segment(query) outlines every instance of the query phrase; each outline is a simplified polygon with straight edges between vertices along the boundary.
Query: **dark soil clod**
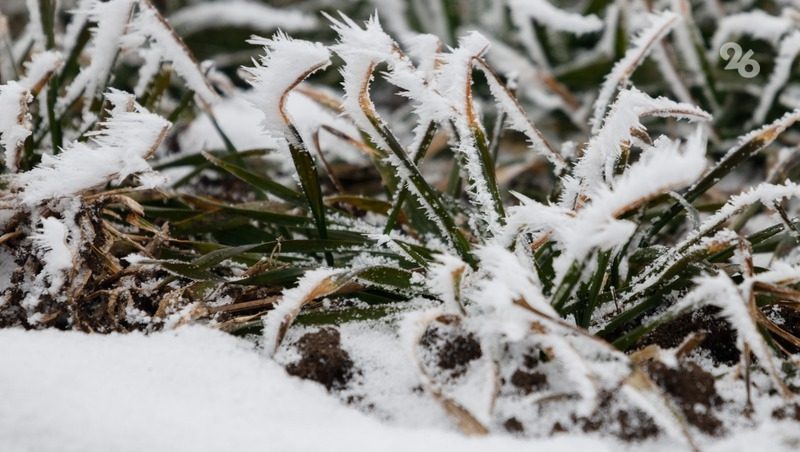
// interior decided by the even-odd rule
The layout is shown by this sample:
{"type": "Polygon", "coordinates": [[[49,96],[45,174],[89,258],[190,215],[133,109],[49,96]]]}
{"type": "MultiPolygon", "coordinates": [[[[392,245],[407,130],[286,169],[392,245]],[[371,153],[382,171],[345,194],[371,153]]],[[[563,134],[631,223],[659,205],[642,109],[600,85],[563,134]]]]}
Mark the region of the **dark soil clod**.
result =
{"type": "Polygon", "coordinates": [[[628,410],[615,407],[613,394],[605,392],[600,395],[601,399],[597,409],[591,416],[575,420],[585,433],[596,432],[602,430],[616,436],[622,440],[630,442],[640,441],[657,436],[660,430],[651,417],[639,409],[628,410]]]}
{"type": "Polygon", "coordinates": [[[700,344],[699,348],[707,350],[716,364],[734,365],[740,361],[740,353],[736,345],[736,333],[727,321],[719,316],[719,309],[715,307],[706,307],[687,314],[665,323],[648,334],[638,344],[642,347],[652,344],[656,344],[666,349],[678,347],[689,334],[699,331],[706,331],[706,336],[700,344]]]}
{"type": "Polygon", "coordinates": [[[294,345],[302,356],[299,360],[286,366],[287,372],[291,375],[320,383],[330,391],[344,388],[353,376],[354,372],[354,364],[347,352],[341,348],[340,332],[332,327],[325,327],[316,332],[304,334],[294,345]]]}
{"type": "Polygon", "coordinates": [[[517,369],[512,375],[510,380],[511,384],[518,388],[523,394],[528,395],[546,388],[548,384],[547,376],[540,372],[517,369]]]}
{"type": "Polygon", "coordinates": [[[519,434],[523,434],[525,430],[523,425],[516,417],[511,417],[505,421],[503,425],[506,430],[511,433],[519,434]]]}
{"type": "Polygon", "coordinates": [[[660,362],[653,361],[648,363],[645,368],[653,380],[658,385],[675,400],[688,422],[707,434],[720,434],[722,426],[721,421],[712,413],[712,409],[720,405],[722,401],[716,391],[713,376],[694,363],[690,362],[683,362],[676,368],[672,368],[660,362]]]}
{"type": "Polygon", "coordinates": [[[430,325],[423,334],[420,344],[426,349],[434,353],[436,366],[443,370],[448,371],[453,378],[459,377],[465,372],[469,363],[482,357],[481,345],[474,334],[460,330],[457,323],[446,323],[438,322],[430,325]]]}

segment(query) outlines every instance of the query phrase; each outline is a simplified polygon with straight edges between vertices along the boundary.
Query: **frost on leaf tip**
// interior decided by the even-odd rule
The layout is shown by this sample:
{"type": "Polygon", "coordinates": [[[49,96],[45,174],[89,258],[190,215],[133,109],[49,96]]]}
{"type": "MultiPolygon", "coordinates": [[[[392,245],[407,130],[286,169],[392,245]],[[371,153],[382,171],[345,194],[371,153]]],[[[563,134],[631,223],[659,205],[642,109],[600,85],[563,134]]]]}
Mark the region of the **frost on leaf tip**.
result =
{"type": "Polygon", "coordinates": [[[593,133],[596,133],[602,124],[601,120],[617,88],[625,83],[634,71],[643,61],[658,42],[667,35],[670,31],[680,20],[679,16],[669,11],[665,11],[659,14],[651,16],[650,24],[635,37],[622,59],[616,62],[601,87],[593,108],[593,113],[591,121],[593,133]]]}
{"type": "Polygon", "coordinates": [[[342,14],[340,21],[326,14],[326,18],[332,23],[333,30],[339,35],[338,42],[331,48],[345,62],[341,71],[343,78],[342,86],[344,90],[343,109],[359,128],[367,133],[374,142],[385,149],[388,147],[367,116],[371,115],[375,116],[375,108],[368,93],[375,66],[385,62],[395,69],[402,58],[396,51],[397,45],[391,37],[383,31],[377,15],[372,15],[362,28],[350,18],[342,14]]]}
{"type": "MultiPolygon", "coordinates": [[[[614,168],[622,152],[622,146],[633,138],[633,130],[645,130],[639,119],[646,116],[669,117],[694,121],[707,121],[712,118],[708,113],[693,105],[673,101],[663,97],[653,98],[635,88],[630,88],[620,92],[600,127],[592,137],[582,158],[576,165],[574,173],[579,179],[584,190],[591,190],[595,187],[610,182],[613,177],[614,168]]],[[[574,202],[576,194],[568,190],[563,198],[567,204],[574,202]]]]}
{"type": "Polygon", "coordinates": [[[253,87],[251,103],[265,114],[263,124],[268,133],[282,138],[292,121],[285,110],[285,106],[289,91],[314,72],[330,65],[330,54],[327,48],[321,44],[294,39],[279,31],[270,39],[254,36],[248,43],[263,46],[266,53],[254,66],[246,69],[252,76],[250,82],[253,87]]]}

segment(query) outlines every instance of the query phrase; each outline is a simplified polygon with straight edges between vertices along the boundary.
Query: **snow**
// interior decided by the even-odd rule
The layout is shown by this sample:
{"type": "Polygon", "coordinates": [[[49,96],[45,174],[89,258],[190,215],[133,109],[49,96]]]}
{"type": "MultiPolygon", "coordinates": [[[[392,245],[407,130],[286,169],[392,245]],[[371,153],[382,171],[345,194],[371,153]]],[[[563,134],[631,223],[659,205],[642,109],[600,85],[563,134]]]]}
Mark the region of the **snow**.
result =
{"type": "Polygon", "coordinates": [[[8,452],[21,452],[26,450],[70,452],[194,450],[198,452],[228,450],[315,451],[359,451],[458,450],[467,452],[488,450],[529,451],[611,450],[611,446],[594,439],[560,436],[546,440],[519,440],[503,435],[470,440],[454,432],[424,427],[413,429],[390,427],[342,405],[324,393],[321,387],[291,378],[275,363],[263,357],[250,343],[204,327],[194,326],[145,336],[139,333],[124,335],[87,335],[79,332],[0,330],[0,442],[8,452]]]}
{"type": "Polygon", "coordinates": [[[284,31],[291,32],[309,30],[316,26],[318,21],[315,17],[297,10],[278,9],[259,3],[248,1],[235,0],[233,1],[218,1],[191,5],[181,9],[169,17],[170,25],[183,35],[188,35],[211,28],[224,27],[239,27],[253,29],[259,31],[272,31],[279,28],[284,31]]]}

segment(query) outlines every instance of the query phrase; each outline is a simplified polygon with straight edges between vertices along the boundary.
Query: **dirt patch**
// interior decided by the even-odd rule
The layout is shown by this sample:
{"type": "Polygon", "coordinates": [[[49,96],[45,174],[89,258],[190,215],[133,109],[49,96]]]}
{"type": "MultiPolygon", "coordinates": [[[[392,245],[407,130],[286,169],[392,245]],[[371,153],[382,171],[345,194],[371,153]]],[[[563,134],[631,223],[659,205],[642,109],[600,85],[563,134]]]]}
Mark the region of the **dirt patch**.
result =
{"type": "Polygon", "coordinates": [[[458,322],[447,322],[441,321],[433,323],[427,328],[421,339],[420,344],[434,359],[436,366],[445,371],[453,378],[457,378],[465,373],[469,363],[482,357],[481,345],[473,333],[463,331],[458,322]]]}
{"type": "Polygon", "coordinates": [[[706,307],[696,311],[683,315],[658,327],[640,340],[638,346],[643,347],[654,343],[664,348],[675,348],[692,332],[705,331],[706,335],[697,348],[707,350],[716,364],[734,365],[740,361],[740,353],[736,345],[736,333],[727,321],[719,316],[719,309],[715,307],[706,307]]]}
{"type": "Polygon", "coordinates": [[[771,414],[774,419],[779,420],[794,420],[800,422],[800,405],[793,403],[795,404],[788,405],[781,407],[775,409],[771,414]]]}
{"type": "Polygon", "coordinates": [[[503,425],[506,430],[511,433],[519,434],[523,434],[525,430],[523,424],[515,417],[511,417],[505,421],[503,425]]]}
{"type": "Polygon", "coordinates": [[[548,386],[547,376],[541,372],[518,369],[512,375],[510,379],[511,384],[518,388],[522,393],[526,395],[543,390],[548,386]]]}
{"type": "Polygon", "coordinates": [[[299,360],[286,366],[287,373],[305,379],[315,381],[326,387],[329,391],[344,388],[351,379],[354,373],[354,364],[347,352],[341,348],[340,332],[332,327],[325,327],[316,332],[304,334],[294,345],[302,356],[299,360]]]}
{"type": "MultiPolygon", "coordinates": [[[[585,433],[589,433],[601,431],[615,436],[624,441],[631,442],[641,441],[658,435],[660,430],[651,417],[641,410],[637,409],[621,408],[616,404],[612,393],[606,391],[600,394],[600,402],[597,409],[591,416],[574,419],[576,423],[585,433]]],[[[564,428],[558,425],[553,429],[560,428],[564,428]]]]}
{"type": "Polygon", "coordinates": [[[661,387],[675,401],[689,423],[705,433],[713,435],[721,433],[722,423],[713,413],[713,408],[718,407],[723,401],[716,391],[714,377],[696,364],[691,362],[683,362],[675,369],[660,362],[652,361],[646,364],[645,369],[653,381],[661,387]]]}
{"type": "MultiPolygon", "coordinates": [[[[791,307],[782,305],[769,305],[764,310],[764,314],[773,319],[778,326],[795,337],[800,338],[800,310],[791,307]]],[[[800,347],[798,347],[790,341],[777,334],[772,334],[773,339],[788,351],[792,353],[800,353],[800,347]]]]}

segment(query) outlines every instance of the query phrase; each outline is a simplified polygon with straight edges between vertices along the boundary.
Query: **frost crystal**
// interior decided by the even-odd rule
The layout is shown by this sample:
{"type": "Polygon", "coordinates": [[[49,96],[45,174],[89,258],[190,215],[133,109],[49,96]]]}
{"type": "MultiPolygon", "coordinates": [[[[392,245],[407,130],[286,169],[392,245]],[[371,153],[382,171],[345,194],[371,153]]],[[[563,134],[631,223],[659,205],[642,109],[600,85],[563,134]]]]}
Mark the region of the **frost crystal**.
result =
{"type": "Polygon", "coordinates": [[[287,114],[285,107],[288,93],[314,71],[326,68],[330,63],[330,53],[322,44],[292,39],[280,31],[270,39],[256,37],[247,42],[263,46],[266,53],[255,66],[246,70],[254,77],[250,82],[253,87],[253,105],[264,113],[263,125],[267,132],[279,138],[285,136],[288,131],[287,126],[293,122],[287,114]]]}

